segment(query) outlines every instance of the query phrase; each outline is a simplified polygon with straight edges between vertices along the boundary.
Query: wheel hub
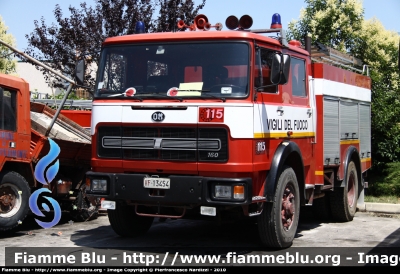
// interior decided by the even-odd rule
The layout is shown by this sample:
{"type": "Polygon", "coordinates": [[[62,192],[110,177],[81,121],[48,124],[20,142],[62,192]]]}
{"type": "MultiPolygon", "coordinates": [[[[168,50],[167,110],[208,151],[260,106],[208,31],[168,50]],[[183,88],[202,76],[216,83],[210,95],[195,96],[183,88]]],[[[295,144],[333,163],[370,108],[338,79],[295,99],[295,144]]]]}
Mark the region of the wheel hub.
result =
{"type": "Polygon", "coordinates": [[[355,182],[356,184],[354,174],[351,173],[349,177],[348,184],[348,190],[347,194],[348,204],[352,207],[354,206],[355,200],[355,182]]]}
{"type": "Polygon", "coordinates": [[[295,212],[294,203],[294,195],[289,188],[286,188],[282,199],[282,204],[281,217],[282,223],[284,228],[288,229],[291,225],[293,220],[293,216],[295,212]]]}
{"type": "Polygon", "coordinates": [[[7,195],[4,195],[0,197],[0,203],[5,206],[9,206],[15,198],[11,197],[11,194],[7,195]]]}
{"type": "Polygon", "coordinates": [[[6,185],[1,188],[0,205],[0,213],[4,215],[4,214],[8,215],[9,214],[14,214],[13,212],[18,209],[19,206],[17,204],[18,196],[17,190],[12,187],[8,185],[6,185]]]}

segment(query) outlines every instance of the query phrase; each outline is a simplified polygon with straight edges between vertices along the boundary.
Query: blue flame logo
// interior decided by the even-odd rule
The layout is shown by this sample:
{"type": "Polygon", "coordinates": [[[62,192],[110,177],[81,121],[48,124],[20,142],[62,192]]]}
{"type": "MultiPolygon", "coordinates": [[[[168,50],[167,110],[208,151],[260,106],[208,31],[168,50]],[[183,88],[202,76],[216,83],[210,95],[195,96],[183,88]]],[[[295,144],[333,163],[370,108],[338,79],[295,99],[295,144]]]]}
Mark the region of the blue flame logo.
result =
{"type": "MultiPolygon", "coordinates": [[[[50,149],[49,153],[40,160],[37,164],[35,168],[34,175],[37,181],[44,185],[48,185],[55,177],[59,169],[59,162],[58,158],[54,165],[48,166],[55,161],[60,152],[60,148],[54,141],[49,138],[50,149]],[[47,168],[47,172],[45,173],[46,168],[47,168]]],[[[50,203],[53,208],[54,214],[54,219],[50,222],[43,222],[35,218],[35,220],[41,227],[45,228],[49,228],[54,226],[58,223],[61,218],[61,209],[59,203],[51,197],[44,196],[43,198],[47,199],[50,203]]],[[[50,189],[44,188],[40,188],[32,193],[29,199],[29,206],[32,212],[36,215],[41,217],[45,216],[39,208],[37,203],[40,195],[41,194],[46,192],[51,193],[50,189]]],[[[41,206],[45,211],[49,212],[50,210],[49,206],[45,203],[42,203],[41,206]]]]}

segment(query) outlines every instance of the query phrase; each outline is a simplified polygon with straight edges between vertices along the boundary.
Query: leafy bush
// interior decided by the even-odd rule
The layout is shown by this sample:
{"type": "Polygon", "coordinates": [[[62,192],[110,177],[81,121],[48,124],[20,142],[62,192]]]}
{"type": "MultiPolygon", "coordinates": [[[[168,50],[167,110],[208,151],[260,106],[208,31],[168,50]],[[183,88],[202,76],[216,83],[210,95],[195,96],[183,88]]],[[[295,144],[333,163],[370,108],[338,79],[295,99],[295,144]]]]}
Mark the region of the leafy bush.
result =
{"type": "MultiPolygon", "coordinates": [[[[72,90],[69,94],[67,99],[79,100],[83,98],[79,98],[76,94],[76,92],[72,90]]],[[[55,96],[51,96],[50,100],[51,99],[63,99],[65,95],[66,91],[62,90],[59,94],[55,96]]]]}
{"type": "Polygon", "coordinates": [[[400,162],[392,162],[386,164],[384,168],[382,173],[375,172],[369,176],[369,186],[366,192],[367,195],[376,196],[392,195],[396,196],[400,196],[400,162]]]}

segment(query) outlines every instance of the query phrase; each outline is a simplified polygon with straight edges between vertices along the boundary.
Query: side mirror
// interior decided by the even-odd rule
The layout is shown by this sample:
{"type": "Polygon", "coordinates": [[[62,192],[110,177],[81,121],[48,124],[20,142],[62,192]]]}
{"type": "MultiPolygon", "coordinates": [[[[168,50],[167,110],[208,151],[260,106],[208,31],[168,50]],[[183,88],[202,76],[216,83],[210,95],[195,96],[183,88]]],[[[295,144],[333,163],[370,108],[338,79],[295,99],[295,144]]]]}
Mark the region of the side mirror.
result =
{"type": "Polygon", "coordinates": [[[290,69],[290,62],[291,60],[290,55],[286,54],[285,54],[283,55],[282,56],[282,63],[281,74],[281,78],[279,84],[285,84],[288,82],[290,69]]]}
{"type": "Polygon", "coordinates": [[[290,56],[287,54],[283,54],[275,53],[272,59],[271,72],[271,82],[274,84],[286,84],[288,81],[289,74],[290,68],[290,56]]]}
{"type": "Polygon", "coordinates": [[[279,84],[280,80],[281,62],[281,55],[278,53],[277,53],[272,56],[271,69],[271,73],[270,77],[272,85],[273,84],[279,84]]]}
{"type": "Polygon", "coordinates": [[[75,80],[77,83],[77,84],[82,86],[84,83],[85,65],[85,61],[83,59],[76,61],[75,72],[75,80]]]}

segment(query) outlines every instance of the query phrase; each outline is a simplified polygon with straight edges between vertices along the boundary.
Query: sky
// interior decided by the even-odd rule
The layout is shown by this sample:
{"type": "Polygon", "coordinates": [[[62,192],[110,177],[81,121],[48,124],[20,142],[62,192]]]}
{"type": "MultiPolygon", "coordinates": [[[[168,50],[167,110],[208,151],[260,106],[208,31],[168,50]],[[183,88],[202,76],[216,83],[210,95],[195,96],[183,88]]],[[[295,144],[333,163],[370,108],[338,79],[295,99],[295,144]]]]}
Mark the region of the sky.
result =
{"type": "MultiPolygon", "coordinates": [[[[280,13],[283,28],[287,30],[288,22],[299,18],[301,8],[305,8],[307,4],[302,0],[247,0],[243,1],[213,0],[206,0],[205,7],[199,11],[206,16],[209,22],[213,25],[219,22],[224,25],[223,29],[227,29],[225,25],[225,21],[228,16],[233,15],[239,18],[243,15],[250,15],[253,20],[253,25],[250,29],[265,29],[270,28],[272,15],[275,13],[280,13]]],[[[95,0],[7,0],[0,0],[0,15],[3,21],[8,28],[7,32],[13,35],[16,39],[16,48],[23,51],[27,48],[28,44],[25,35],[31,33],[34,29],[34,20],[40,21],[43,16],[47,27],[55,22],[54,11],[55,5],[59,3],[65,17],[69,17],[69,12],[68,7],[72,6],[80,9],[79,3],[85,2],[90,6],[95,6],[95,0]]],[[[366,20],[376,17],[383,25],[387,30],[391,30],[400,33],[400,0],[363,0],[364,16],[366,20]]],[[[200,0],[193,0],[196,4],[200,4],[200,0]]]]}

